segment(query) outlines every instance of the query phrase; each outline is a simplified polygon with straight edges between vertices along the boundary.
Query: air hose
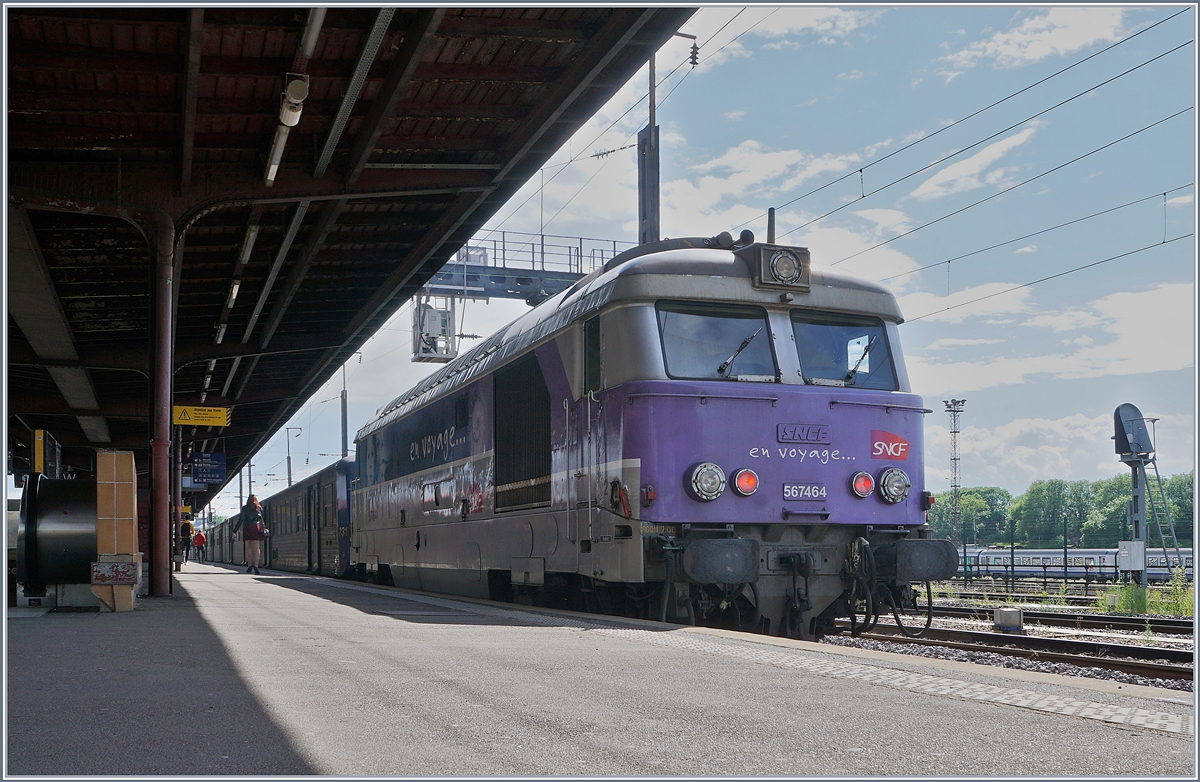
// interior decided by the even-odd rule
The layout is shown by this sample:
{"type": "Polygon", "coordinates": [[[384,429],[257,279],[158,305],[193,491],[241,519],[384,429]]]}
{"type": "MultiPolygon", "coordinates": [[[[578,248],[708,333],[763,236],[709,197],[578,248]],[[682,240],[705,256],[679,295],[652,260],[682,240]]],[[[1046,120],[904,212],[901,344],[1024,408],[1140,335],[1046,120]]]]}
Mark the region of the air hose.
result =
{"type": "Polygon", "coordinates": [[[885,594],[891,606],[892,612],[898,627],[905,637],[915,638],[921,636],[931,627],[933,612],[931,582],[927,581],[925,582],[927,597],[927,613],[925,625],[921,630],[914,632],[905,627],[900,617],[897,603],[890,589],[886,590],[885,594]]]}
{"type": "Polygon", "coordinates": [[[659,621],[665,623],[667,618],[669,599],[673,590],[673,557],[668,551],[666,554],[666,575],[661,599],[660,616],[659,621]]]}
{"type": "Polygon", "coordinates": [[[749,586],[754,599],[754,611],[752,620],[748,629],[752,632],[757,628],[762,618],[760,594],[756,582],[750,582],[749,586]]]}

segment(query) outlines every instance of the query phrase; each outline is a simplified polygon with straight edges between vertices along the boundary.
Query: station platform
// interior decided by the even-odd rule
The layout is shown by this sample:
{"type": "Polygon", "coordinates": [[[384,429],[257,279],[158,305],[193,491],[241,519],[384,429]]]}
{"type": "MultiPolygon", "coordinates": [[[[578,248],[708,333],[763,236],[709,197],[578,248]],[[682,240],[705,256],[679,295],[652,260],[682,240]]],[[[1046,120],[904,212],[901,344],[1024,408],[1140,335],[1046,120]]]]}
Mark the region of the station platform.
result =
{"type": "Polygon", "coordinates": [[[1195,778],[1194,699],[1189,693],[725,632],[476,601],[265,570],[258,577],[231,567],[188,562],[177,575],[173,597],[143,599],[128,613],[42,613],[34,609],[7,608],[7,775],[547,776],[1122,776],[1195,778]]]}

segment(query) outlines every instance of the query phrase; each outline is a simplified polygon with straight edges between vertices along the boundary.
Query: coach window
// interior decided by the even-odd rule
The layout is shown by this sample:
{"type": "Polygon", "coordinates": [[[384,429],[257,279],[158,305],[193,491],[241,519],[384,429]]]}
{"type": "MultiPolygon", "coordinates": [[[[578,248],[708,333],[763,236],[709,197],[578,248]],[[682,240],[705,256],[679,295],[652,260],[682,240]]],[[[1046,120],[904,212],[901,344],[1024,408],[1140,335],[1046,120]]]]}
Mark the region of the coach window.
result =
{"type": "Polygon", "coordinates": [[[881,390],[898,390],[883,321],[864,316],[792,310],[791,317],[804,382],[814,385],[867,388],[881,390]]]}
{"type": "Polygon", "coordinates": [[[771,345],[772,340],[765,311],[757,307],[681,302],[658,302],[657,313],[667,373],[671,378],[776,382],[778,373],[771,345]]]}

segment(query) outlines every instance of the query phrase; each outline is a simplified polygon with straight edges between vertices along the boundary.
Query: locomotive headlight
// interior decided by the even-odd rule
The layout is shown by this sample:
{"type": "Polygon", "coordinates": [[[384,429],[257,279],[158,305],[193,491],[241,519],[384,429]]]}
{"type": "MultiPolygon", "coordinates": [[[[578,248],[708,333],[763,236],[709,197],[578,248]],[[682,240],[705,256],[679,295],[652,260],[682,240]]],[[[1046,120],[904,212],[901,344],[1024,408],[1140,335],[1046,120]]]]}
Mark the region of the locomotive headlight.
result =
{"type": "Polygon", "coordinates": [[[872,476],[865,472],[858,472],[851,478],[850,487],[852,492],[860,498],[865,498],[870,496],[874,490],[875,486],[875,482],[872,476]]]}
{"type": "Polygon", "coordinates": [[[742,496],[749,496],[755,493],[759,484],[759,480],[757,475],[753,470],[747,469],[741,469],[736,472],[733,477],[733,484],[735,492],[742,496]]]}
{"type": "Polygon", "coordinates": [[[774,277],[780,282],[788,284],[795,283],[801,276],[802,268],[799,258],[789,250],[780,250],[773,254],[770,260],[770,268],[774,277]]]}
{"type": "Polygon", "coordinates": [[[908,496],[911,485],[910,479],[903,470],[896,468],[888,468],[880,475],[878,488],[880,496],[886,501],[893,504],[901,502],[908,496]]]}
{"type": "Polygon", "coordinates": [[[692,468],[690,476],[690,486],[693,496],[702,501],[709,501],[714,500],[722,494],[726,486],[726,476],[718,465],[710,462],[703,462],[692,468]]]}

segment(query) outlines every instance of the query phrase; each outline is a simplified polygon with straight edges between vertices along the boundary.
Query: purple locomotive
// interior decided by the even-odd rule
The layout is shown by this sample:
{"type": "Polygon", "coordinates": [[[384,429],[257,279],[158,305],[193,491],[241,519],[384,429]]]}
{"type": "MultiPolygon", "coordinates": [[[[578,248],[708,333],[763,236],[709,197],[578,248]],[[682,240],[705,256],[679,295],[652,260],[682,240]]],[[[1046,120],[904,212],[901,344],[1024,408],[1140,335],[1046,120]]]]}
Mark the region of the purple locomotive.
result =
{"type": "Polygon", "coordinates": [[[952,543],[929,539],[922,453],[922,400],[910,392],[895,326],[902,320],[893,295],[873,283],[811,268],[808,249],[756,243],[747,231],[742,238],[673,239],[635,247],[521,317],[377,412],[356,436],[358,479],[353,495],[350,561],[359,578],[423,590],[745,629],[812,640],[833,629],[836,617],[849,617],[853,628],[872,625],[884,608],[916,607],[914,585],[953,576],[959,562],[952,543]]]}

